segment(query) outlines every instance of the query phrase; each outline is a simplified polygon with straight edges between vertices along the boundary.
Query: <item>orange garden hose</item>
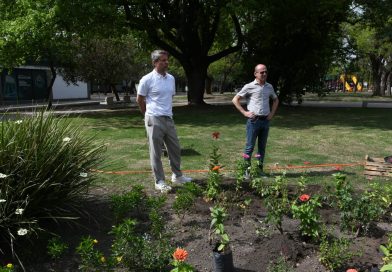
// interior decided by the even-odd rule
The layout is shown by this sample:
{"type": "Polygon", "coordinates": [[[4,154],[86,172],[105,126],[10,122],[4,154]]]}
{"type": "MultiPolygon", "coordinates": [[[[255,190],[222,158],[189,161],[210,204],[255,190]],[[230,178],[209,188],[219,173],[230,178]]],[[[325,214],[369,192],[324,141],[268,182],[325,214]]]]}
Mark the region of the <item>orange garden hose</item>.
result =
{"type": "MultiPolygon", "coordinates": [[[[338,163],[318,164],[314,164],[308,163],[305,165],[293,165],[281,166],[277,165],[268,167],[266,169],[271,171],[280,170],[302,169],[317,168],[329,168],[333,167],[337,170],[342,169],[340,168],[364,165],[366,164],[363,162],[356,162],[352,163],[344,163],[346,164],[338,163]]],[[[106,171],[94,169],[91,169],[92,172],[107,174],[123,175],[127,175],[142,174],[151,173],[151,170],[140,170],[118,171],[106,171]]],[[[206,169],[202,169],[196,170],[189,169],[187,170],[182,170],[183,172],[190,173],[204,173],[210,171],[206,169]]],[[[220,171],[225,172],[225,171],[229,172],[234,172],[234,169],[226,169],[224,168],[220,171]]]]}

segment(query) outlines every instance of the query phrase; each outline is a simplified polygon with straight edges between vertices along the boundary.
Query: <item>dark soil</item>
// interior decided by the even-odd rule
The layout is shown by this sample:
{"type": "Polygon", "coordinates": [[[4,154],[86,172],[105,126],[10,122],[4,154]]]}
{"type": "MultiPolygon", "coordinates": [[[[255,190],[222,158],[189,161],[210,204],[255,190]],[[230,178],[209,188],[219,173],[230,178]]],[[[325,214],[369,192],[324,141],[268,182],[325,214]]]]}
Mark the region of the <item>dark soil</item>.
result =
{"type": "MultiPolygon", "coordinates": [[[[284,256],[297,272],[305,272],[328,271],[319,263],[318,250],[318,245],[307,240],[300,236],[298,229],[299,222],[286,216],[283,221],[283,235],[276,228],[265,223],[267,212],[260,198],[248,189],[240,196],[235,195],[233,190],[227,190],[225,195],[226,201],[230,207],[228,212],[230,216],[225,223],[225,228],[231,239],[230,246],[233,253],[234,265],[237,272],[261,272],[266,271],[269,264],[277,260],[278,256],[284,256]],[[246,196],[251,197],[252,201],[249,208],[243,209],[238,206],[246,196]]],[[[27,260],[26,271],[78,271],[78,258],[74,250],[83,236],[90,236],[98,240],[99,249],[109,253],[112,238],[108,234],[114,223],[113,216],[110,209],[108,196],[115,193],[120,193],[107,188],[100,188],[93,191],[91,196],[85,203],[85,209],[91,215],[81,218],[78,222],[80,227],[64,225],[60,225],[51,230],[58,234],[68,243],[70,248],[65,256],[57,261],[51,261],[45,253],[45,246],[37,244],[30,247],[30,256],[33,256],[33,260],[27,260]]],[[[208,240],[210,221],[211,223],[209,207],[213,206],[213,202],[206,202],[202,197],[198,198],[193,209],[181,219],[173,211],[171,205],[175,196],[175,191],[168,194],[165,212],[168,227],[174,234],[172,241],[174,245],[184,247],[189,253],[188,262],[194,266],[198,271],[213,271],[212,250],[214,245],[210,245],[208,240]]],[[[342,270],[352,267],[356,268],[360,271],[370,271],[372,266],[380,266],[382,262],[382,255],[379,251],[379,244],[387,242],[387,233],[392,230],[390,212],[388,216],[384,217],[382,222],[373,225],[366,236],[355,237],[354,234],[344,233],[339,230],[339,215],[335,209],[325,206],[320,210],[322,219],[335,236],[348,238],[352,240],[351,251],[361,253],[360,257],[356,255],[342,270]]],[[[311,194],[323,190],[318,186],[311,186],[307,192],[311,194]]],[[[225,184],[233,184],[235,180],[226,180],[225,184]]],[[[296,194],[294,187],[290,189],[290,194],[296,194]]],[[[147,191],[151,194],[158,194],[154,191],[147,191]]]]}

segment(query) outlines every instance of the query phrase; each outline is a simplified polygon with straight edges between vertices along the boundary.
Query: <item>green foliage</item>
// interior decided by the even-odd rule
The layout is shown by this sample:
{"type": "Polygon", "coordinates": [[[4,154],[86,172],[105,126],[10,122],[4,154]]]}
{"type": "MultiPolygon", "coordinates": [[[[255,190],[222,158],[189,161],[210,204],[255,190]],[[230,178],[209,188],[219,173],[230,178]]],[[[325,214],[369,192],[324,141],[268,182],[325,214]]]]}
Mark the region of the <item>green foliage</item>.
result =
{"type": "Polygon", "coordinates": [[[68,246],[66,243],[62,242],[60,238],[58,237],[53,237],[48,241],[47,248],[48,255],[53,259],[57,259],[61,257],[65,252],[68,248],[68,246]]]}
{"type": "Polygon", "coordinates": [[[86,272],[101,271],[113,271],[113,267],[114,263],[112,258],[106,259],[104,255],[99,250],[95,249],[95,245],[99,242],[89,236],[84,238],[83,238],[79,245],[77,246],[76,251],[80,257],[81,263],[79,266],[79,270],[86,272]]]}
{"type": "Polygon", "coordinates": [[[211,215],[212,220],[211,221],[209,239],[211,245],[213,238],[213,234],[218,235],[219,239],[217,249],[219,252],[223,252],[227,247],[230,241],[228,234],[225,231],[223,222],[227,217],[226,209],[222,207],[217,206],[215,207],[210,207],[211,215]]]}
{"type": "Polygon", "coordinates": [[[341,228],[347,230],[356,231],[357,235],[362,231],[366,233],[369,227],[370,223],[379,219],[381,215],[385,213],[383,206],[384,199],[375,193],[369,190],[359,196],[354,195],[351,183],[349,183],[344,175],[338,173],[333,175],[334,176],[335,190],[335,196],[337,201],[337,205],[340,210],[341,220],[341,228]]]}
{"type": "Polygon", "coordinates": [[[236,174],[235,172],[236,178],[236,182],[235,187],[237,192],[241,190],[242,188],[243,183],[245,179],[245,175],[247,170],[248,170],[249,164],[246,160],[242,159],[240,159],[237,161],[236,170],[236,174]]]}
{"type": "Polygon", "coordinates": [[[300,98],[304,92],[304,86],[312,90],[320,87],[320,79],[328,69],[334,54],[340,45],[339,37],[339,24],[346,19],[351,1],[327,0],[312,2],[305,0],[275,1],[269,0],[264,2],[254,1],[249,3],[246,15],[250,23],[247,28],[247,50],[245,54],[246,68],[247,75],[252,75],[255,64],[255,58],[266,64],[270,73],[268,79],[280,93],[280,99],[290,102],[293,97],[300,98]],[[264,30],[261,34],[260,29],[264,30]]]}
{"type": "Polygon", "coordinates": [[[157,233],[151,234],[149,231],[141,233],[137,233],[137,220],[125,219],[122,224],[115,226],[111,232],[114,236],[114,241],[112,247],[113,255],[117,258],[121,259],[121,263],[131,271],[164,271],[168,264],[171,257],[171,252],[173,252],[173,248],[170,244],[170,241],[167,235],[163,232],[157,237],[157,233]]]}
{"type": "Polygon", "coordinates": [[[71,220],[76,213],[80,211],[80,199],[84,196],[96,176],[88,171],[97,167],[101,160],[103,146],[96,144],[94,138],[84,136],[85,131],[81,125],[75,126],[71,124],[71,120],[67,120],[63,118],[55,118],[52,113],[41,112],[18,120],[9,120],[1,122],[0,127],[1,131],[0,142],[0,171],[1,175],[0,192],[0,239],[9,241],[10,246],[18,242],[23,236],[28,237],[32,233],[40,229],[40,218],[50,218],[56,220],[71,220]]]}
{"type": "Polygon", "coordinates": [[[219,171],[220,168],[217,166],[218,167],[214,168],[208,172],[207,185],[205,192],[206,197],[210,199],[215,199],[219,193],[220,191],[220,186],[222,182],[222,176],[219,171]]]}
{"type": "Polygon", "coordinates": [[[186,183],[176,192],[176,196],[172,206],[176,214],[180,217],[181,213],[182,214],[181,218],[183,218],[187,212],[189,212],[194,205],[195,201],[197,197],[202,195],[202,191],[201,187],[196,184],[192,182],[188,183],[186,183]]]}
{"type": "Polygon", "coordinates": [[[290,265],[284,257],[280,256],[279,256],[275,263],[270,263],[267,268],[267,272],[293,272],[295,271],[292,265],[290,265]]]}
{"type": "Polygon", "coordinates": [[[115,222],[119,222],[125,218],[130,212],[135,211],[140,215],[146,203],[146,195],[144,191],[144,187],[141,185],[136,185],[132,187],[130,192],[125,193],[121,195],[111,195],[111,208],[115,217],[115,222]]]}
{"type": "Polygon", "coordinates": [[[14,270],[14,265],[11,263],[9,263],[3,267],[0,267],[0,272],[13,272],[14,270]]]}
{"type": "Polygon", "coordinates": [[[392,233],[389,233],[388,237],[388,241],[386,245],[380,245],[380,250],[383,254],[384,255],[383,259],[384,265],[381,269],[381,271],[392,271],[392,233]]]}
{"type": "Polygon", "coordinates": [[[283,234],[282,225],[282,221],[283,215],[287,214],[290,208],[290,205],[288,197],[288,193],[287,182],[284,174],[281,176],[277,176],[272,184],[265,186],[262,192],[263,201],[268,211],[267,218],[267,222],[272,224],[283,234]]]}
{"type": "Polygon", "coordinates": [[[334,271],[339,268],[340,268],[350,260],[354,255],[354,254],[349,251],[349,240],[344,238],[338,239],[328,239],[326,230],[322,230],[321,239],[319,249],[319,259],[322,264],[329,270],[334,271]]]}
{"type": "Polygon", "coordinates": [[[321,207],[321,204],[319,200],[318,196],[314,196],[307,200],[301,200],[301,198],[308,195],[303,195],[295,200],[291,206],[291,210],[293,217],[300,220],[300,230],[302,235],[309,237],[315,240],[319,238],[320,230],[320,217],[318,211],[317,213],[317,208],[321,207]]]}
{"type": "Polygon", "coordinates": [[[192,265],[189,264],[182,261],[178,261],[177,260],[173,261],[172,265],[175,266],[170,272],[191,272],[195,271],[195,270],[192,265]]]}

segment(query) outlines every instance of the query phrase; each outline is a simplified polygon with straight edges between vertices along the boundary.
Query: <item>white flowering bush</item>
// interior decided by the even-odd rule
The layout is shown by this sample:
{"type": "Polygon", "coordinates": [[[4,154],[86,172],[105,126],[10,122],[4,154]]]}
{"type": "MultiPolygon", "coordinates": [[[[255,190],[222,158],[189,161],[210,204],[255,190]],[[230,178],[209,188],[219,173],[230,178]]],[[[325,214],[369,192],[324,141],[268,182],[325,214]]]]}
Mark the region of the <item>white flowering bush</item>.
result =
{"type": "Polygon", "coordinates": [[[30,237],[30,235],[40,230],[40,220],[49,218],[55,220],[75,218],[80,209],[80,199],[87,191],[90,185],[94,180],[96,176],[89,171],[100,163],[104,149],[103,145],[96,144],[94,138],[84,136],[81,125],[74,126],[69,119],[56,117],[50,112],[40,112],[28,117],[19,118],[19,120],[5,120],[7,116],[3,116],[0,128],[0,242],[7,241],[15,257],[15,246],[19,241],[30,237]]]}

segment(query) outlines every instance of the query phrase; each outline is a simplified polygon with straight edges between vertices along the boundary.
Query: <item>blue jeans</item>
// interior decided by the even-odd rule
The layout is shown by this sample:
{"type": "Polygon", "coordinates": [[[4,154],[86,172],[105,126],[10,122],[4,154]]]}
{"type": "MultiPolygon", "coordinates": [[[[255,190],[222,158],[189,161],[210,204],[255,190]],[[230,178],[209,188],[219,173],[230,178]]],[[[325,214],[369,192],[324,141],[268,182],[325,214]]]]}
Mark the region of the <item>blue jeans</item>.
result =
{"type": "Polygon", "coordinates": [[[269,120],[252,119],[248,119],[246,126],[246,144],[244,153],[248,155],[250,159],[254,150],[255,144],[257,138],[258,154],[258,159],[261,164],[264,162],[265,152],[267,141],[269,130],[269,120]]]}

